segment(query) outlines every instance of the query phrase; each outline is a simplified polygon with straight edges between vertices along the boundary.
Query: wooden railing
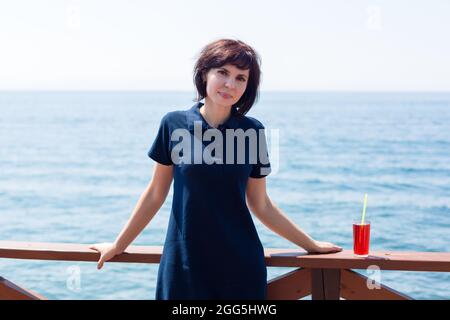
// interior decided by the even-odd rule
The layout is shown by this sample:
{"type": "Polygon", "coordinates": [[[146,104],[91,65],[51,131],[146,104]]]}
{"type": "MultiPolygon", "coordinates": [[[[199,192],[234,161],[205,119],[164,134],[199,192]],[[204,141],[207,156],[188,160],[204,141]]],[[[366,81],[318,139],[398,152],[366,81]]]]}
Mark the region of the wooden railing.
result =
{"type": "MultiPolygon", "coordinates": [[[[411,298],[351,270],[354,269],[366,269],[374,266],[382,270],[420,271],[437,272],[450,272],[450,252],[393,252],[383,251],[371,252],[370,256],[366,258],[355,257],[351,251],[345,250],[341,252],[332,254],[308,254],[304,251],[292,249],[265,249],[265,259],[267,267],[293,267],[297,269],[270,280],[268,284],[268,299],[300,299],[311,294],[313,299],[337,300],[341,298],[346,299],[355,299],[374,300],[385,299],[406,300],[411,298]]],[[[89,245],[79,244],[22,242],[0,241],[0,258],[28,259],[43,260],[84,261],[98,262],[99,255],[96,251],[89,249],[89,245]]],[[[136,263],[160,263],[163,246],[130,246],[124,253],[107,262],[136,263]]],[[[0,299],[45,299],[45,297],[15,284],[5,279],[0,276],[0,299]]]]}

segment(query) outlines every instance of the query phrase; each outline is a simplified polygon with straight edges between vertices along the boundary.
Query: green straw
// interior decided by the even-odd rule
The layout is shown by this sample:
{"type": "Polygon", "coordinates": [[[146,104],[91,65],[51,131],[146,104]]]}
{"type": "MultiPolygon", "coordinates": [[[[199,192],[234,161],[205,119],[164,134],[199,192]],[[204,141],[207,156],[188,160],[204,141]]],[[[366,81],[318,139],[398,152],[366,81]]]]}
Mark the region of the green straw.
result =
{"type": "Polygon", "coordinates": [[[364,223],[365,215],[366,211],[367,199],[367,193],[364,194],[364,199],[363,210],[361,224],[362,226],[364,223]]]}

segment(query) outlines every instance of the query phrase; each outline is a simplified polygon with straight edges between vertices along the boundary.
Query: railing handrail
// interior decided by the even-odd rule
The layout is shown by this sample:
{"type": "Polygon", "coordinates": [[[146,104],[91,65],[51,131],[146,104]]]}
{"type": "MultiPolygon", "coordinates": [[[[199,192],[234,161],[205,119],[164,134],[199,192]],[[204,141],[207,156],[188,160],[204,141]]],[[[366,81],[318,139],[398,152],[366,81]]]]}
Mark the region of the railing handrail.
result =
{"type": "MultiPolygon", "coordinates": [[[[373,265],[385,270],[444,272],[450,272],[450,252],[409,252],[377,251],[373,252],[366,258],[356,257],[350,249],[338,253],[328,254],[310,254],[299,248],[280,249],[276,248],[264,248],[266,265],[274,267],[291,267],[333,269],[365,269],[373,265]]],[[[0,258],[76,261],[98,261],[99,253],[89,248],[88,244],[52,243],[5,241],[0,241],[0,258]]],[[[146,263],[159,263],[163,250],[163,246],[129,246],[124,253],[115,257],[107,262],[146,263]]]]}

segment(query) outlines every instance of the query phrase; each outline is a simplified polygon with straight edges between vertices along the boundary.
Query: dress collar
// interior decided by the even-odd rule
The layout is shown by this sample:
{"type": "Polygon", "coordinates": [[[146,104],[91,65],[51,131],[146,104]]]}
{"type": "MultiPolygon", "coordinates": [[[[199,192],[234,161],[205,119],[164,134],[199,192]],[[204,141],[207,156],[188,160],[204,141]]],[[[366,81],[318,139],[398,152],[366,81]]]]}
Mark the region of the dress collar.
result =
{"type": "MultiPolygon", "coordinates": [[[[199,108],[205,104],[198,102],[190,108],[187,112],[187,124],[190,131],[194,131],[194,121],[198,121],[202,123],[202,129],[215,129],[209,125],[206,121],[201,114],[199,108]]],[[[217,129],[235,129],[239,128],[239,114],[237,114],[237,110],[233,107],[231,111],[231,115],[223,124],[219,125],[217,129]]]]}

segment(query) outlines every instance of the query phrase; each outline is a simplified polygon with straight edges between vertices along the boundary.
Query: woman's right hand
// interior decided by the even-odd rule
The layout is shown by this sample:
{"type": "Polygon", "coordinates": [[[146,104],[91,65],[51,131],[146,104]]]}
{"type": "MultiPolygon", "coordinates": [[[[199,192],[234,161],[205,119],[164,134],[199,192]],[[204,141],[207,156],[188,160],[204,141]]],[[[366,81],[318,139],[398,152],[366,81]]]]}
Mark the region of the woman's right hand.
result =
{"type": "Polygon", "coordinates": [[[104,263],[120,253],[117,249],[114,243],[99,243],[91,246],[88,248],[95,250],[100,253],[100,258],[98,262],[97,269],[101,269],[102,268],[104,263]]]}

